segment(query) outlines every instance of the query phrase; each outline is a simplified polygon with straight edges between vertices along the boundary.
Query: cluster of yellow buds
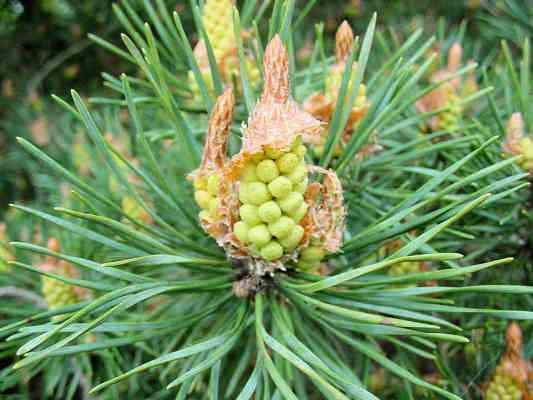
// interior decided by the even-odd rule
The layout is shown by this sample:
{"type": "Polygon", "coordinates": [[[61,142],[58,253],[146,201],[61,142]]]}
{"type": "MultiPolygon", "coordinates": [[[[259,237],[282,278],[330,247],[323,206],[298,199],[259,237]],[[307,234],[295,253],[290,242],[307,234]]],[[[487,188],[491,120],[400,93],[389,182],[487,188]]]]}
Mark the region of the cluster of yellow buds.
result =
{"type": "Polygon", "coordinates": [[[240,219],[234,226],[234,234],[241,243],[252,246],[253,251],[260,254],[264,259],[272,261],[281,258],[285,250],[292,251],[297,247],[304,235],[304,228],[299,224],[307,213],[308,207],[303,196],[307,188],[307,169],[303,157],[306,151],[305,147],[296,141],[289,151],[282,151],[266,147],[266,152],[255,155],[243,168],[240,179],[239,198],[241,205],[239,209],[240,219]]]}
{"type": "Polygon", "coordinates": [[[215,173],[214,173],[207,177],[199,177],[194,180],[195,192],[194,194],[195,200],[198,205],[202,210],[199,214],[200,219],[208,221],[215,217],[216,219],[218,204],[218,198],[219,176],[215,173]]]}
{"type": "MultiPolygon", "coordinates": [[[[207,0],[203,8],[202,15],[202,21],[216,60],[223,83],[227,84],[231,84],[233,77],[238,76],[240,71],[239,60],[237,53],[237,43],[234,32],[233,13],[235,2],[234,0],[207,0]]],[[[210,71],[209,61],[206,46],[203,41],[199,41],[194,50],[195,58],[198,64],[209,93],[214,93],[214,83],[210,71]]],[[[260,78],[260,74],[254,59],[250,56],[245,57],[245,65],[250,82],[257,82],[260,78]]],[[[200,98],[200,90],[193,72],[189,70],[189,83],[194,99],[200,98]]]]}
{"type": "Polygon", "coordinates": [[[205,4],[203,10],[202,21],[209,38],[212,42],[212,47],[216,58],[219,59],[223,57],[227,52],[232,50],[235,46],[235,41],[232,36],[234,31],[233,14],[234,1],[230,0],[208,0],[205,4]]]}
{"type": "MultiPolygon", "coordinates": [[[[64,282],[43,275],[41,279],[42,287],[42,292],[49,308],[54,309],[60,308],[77,303],[87,298],[89,293],[86,289],[68,284],[64,282]]],[[[71,278],[79,278],[79,272],[73,265],[63,260],[59,260],[53,257],[49,256],[44,263],[39,266],[41,270],[71,278]]],[[[48,249],[57,253],[60,249],[59,241],[53,237],[48,240],[48,249]]]]}
{"type": "Polygon", "coordinates": [[[341,243],[344,218],[342,191],[339,180],[334,173],[315,166],[307,165],[304,159],[306,149],[303,143],[316,143],[320,140],[322,124],[300,108],[290,96],[290,87],[288,71],[288,55],[280,39],[277,35],[266,48],[264,60],[265,87],[262,95],[243,130],[243,145],[239,153],[227,161],[226,148],[234,105],[233,91],[230,87],[218,98],[210,118],[206,142],[200,168],[191,174],[195,189],[195,199],[201,209],[199,216],[203,227],[228,253],[230,257],[245,260],[249,268],[260,275],[286,269],[288,263],[307,271],[315,272],[327,252],[337,251],[341,243]],[[310,183],[309,174],[324,174],[323,183],[310,183]]]}
{"type": "MultiPolygon", "coordinates": [[[[456,77],[450,79],[461,67],[463,50],[460,44],[456,42],[450,48],[448,52],[448,62],[446,67],[432,73],[429,79],[430,84],[442,83],[438,87],[417,101],[416,106],[419,112],[426,113],[433,112],[444,109],[429,120],[428,127],[433,131],[457,132],[460,128],[461,119],[465,109],[461,102],[461,97],[467,97],[477,91],[478,87],[474,73],[468,74],[466,78],[456,77]]],[[[473,64],[473,60],[468,63],[473,64]]]]}
{"type": "Polygon", "coordinates": [[[8,271],[10,268],[8,262],[14,260],[14,256],[8,243],[5,223],[0,223],[0,271],[8,271]]]}
{"type": "Polygon", "coordinates": [[[533,400],[533,393],[529,388],[529,384],[533,383],[533,367],[522,357],[522,332],[517,323],[513,322],[508,326],[506,337],[507,347],[494,374],[486,387],[485,396],[485,400],[533,400]]]}
{"type": "Polygon", "coordinates": [[[507,125],[506,139],[502,146],[502,148],[504,155],[513,156],[521,155],[520,166],[525,170],[529,172],[533,172],[533,139],[525,134],[525,128],[523,118],[521,113],[514,113],[511,117],[507,125]]]}
{"type": "MultiPolygon", "coordinates": [[[[304,109],[320,120],[326,123],[330,122],[336,108],[344,72],[353,46],[354,36],[352,29],[348,23],[344,21],[336,32],[336,62],[331,68],[325,80],[325,88],[324,92],[315,93],[304,103],[304,109]]],[[[342,145],[347,142],[359,123],[368,111],[370,104],[367,99],[366,94],[366,87],[362,82],[359,86],[357,96],[352,107],[342,140],[335,149],[334,156],[339,156],[342,150],[342,145]]],[[[322,136],[320,144],[313,149],[316,156],[320,157],[324,151],[324,147],[327,137],[327,128],[322,136]]],[[[375,145],[371,145],[361,151],[366,154],[375,151],[379,148],[375,145]]],[[[347,93],[351,92],[353,82],[349,81],[347,93]]],[[[352,67],[352,71],[357,70],[357,64],[355,61],[352,67]]],[[[345,97],[345,102],[348,102],[349,95],[345,97]]]]}
{"type": "Polygon", "coordinates": [[[487,390],[485,397],[486,400],[523,400],[522,392],[520,388],[514,381],[510,376],[503,375],[501,370],[497,369],[495,374],[487,390]]]}

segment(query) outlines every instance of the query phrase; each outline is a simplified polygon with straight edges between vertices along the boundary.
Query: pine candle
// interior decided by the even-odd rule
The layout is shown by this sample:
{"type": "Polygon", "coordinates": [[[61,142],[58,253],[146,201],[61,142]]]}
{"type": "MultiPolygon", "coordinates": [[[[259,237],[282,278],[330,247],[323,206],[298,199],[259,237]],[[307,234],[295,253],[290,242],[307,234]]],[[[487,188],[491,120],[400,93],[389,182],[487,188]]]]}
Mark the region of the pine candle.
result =
{"type": "Polygon", "coordinates": [[[511,117],[507,125],[506,139],[502,146],[503,154],[509,156],[522,156],[518,164],[525,170],[529,172],[533,172],[533,139],[525,133],[525,127],[522,115],[521,113],[514,113],[511,117]]]}
{"type": "MultiPolygon", "coordinates": [[[[240,70],[239,59],[237,55],[237,43],[234,32],[233,13],[235,4],[234,0],[207,0],[202,11],[202,21],[219,70],[221,79],[224,84],[231,84],[234,77],[240,76],[240,70]]],[[[212,94],[215,92],[213,78],[212,78],[206,46],[201,39],[197,44],[194,50],[194,55],[207,88],[208,93],[212,94]]],[[[251,55],[247,54],[245,58],[245,67],[248,74],[249,80],[252,84],[260,80],[260,74],[255,61],[251,55]]],[[[194,100],[201,98],[201,92],[193,71],[189,71],[188,80],[194,100]]]]}
{"type": "Polygon", "coordinates": [[[533,369],[530,363],[524,360],[522,353],[523,349],[522,332],[520,328],[516,322],[512,322],[507,329],[506,338],[506,342],[507,348],[498,365],[495,372],[486,388],[485,399],[490,400],[529,400],[533,398],[533,394],[529,389],[529,385],[533,379],[533,369]]]}
{"type": "MultiPolygon", "coordinates": [[[[463,50],[460,44],[456,42],[449,48],[447,57],[448,61],[447,66],[431,74],[429,81],[430,84],[441,84],[415,103],[419,112],[424,113],[434,112],[440,110],[439,113],[430,119],[428,126],[431,131],[457,132],[460,128],[461,122],[465,109],[460,98],[468,97],[477,91],[478,87],[474,75],[470,74],[466,79],[459,77],[453,77],[458,71],[461,65],[463,50]]],[[[468,63],[474,64],[473,60],[468,63]]]]}
{"type": "Polygon", "coordinates": [[[262,97],[253,110],[247,125],[243,129],[243,144],[240,152],[227,161],[226,147],[234,104],[232,88],[228,88],[217,101],[210,119],[205,148],[200,168],[191,175],[195,188],[195,199],[201,210],[199,215],[202,226],[228,253],[229,257],[240,259],[257,275],[271,274],[276,270],[295,268],[311,272],[316,272],[326,254],[337,250],[341,244],[344,219],[342,192],[339,180],[334,173],[305,163],[306,148],[303,143],[319,144],[322,133],[322,124],[300,108],[290,96],[290,85],[288,75],[288,56],[277,35],[265,50],[264,65],[265,85],[262,97]],[[323,183],[311,182],[311,174],[324,174],[323,183]]]}
{"type": "MultiPolygon", "coordinates": [[[[324,92],[315,93],[305,102],[304,106],[305,110],[326,123],[330,122],[336,109],[344,72],[351,53],[354,41],[354,34],[349,24],[345,20],[339,28],[336,34],[336,62],[330,69],[325,81],[325,88],[324,92]]],[[[346,144],[360,122],[367,113],[370,105],[366,96],[366,87],[362,82],[358,88],[357,96],[354,101],[344,133],[341,141],[334,150],[333,156],[338,157],[342,151],[343,144],[346,144]]],[[[317,157],[321,157],[324,152],[328,130],[325,129],[320,141],[319,145],[313,147],[313,151],[317,157]]],[[[353,82],[351,79],[348,84],[345,100],[346,104],[353,89],[353,82]]],[[[361,151],[364,153],[372,152],[379,148],[375,145],[368,145],[361,151]]],[[[357,68],[357,64],[355,61],[352,67],[352,74],[357,68]]]]}

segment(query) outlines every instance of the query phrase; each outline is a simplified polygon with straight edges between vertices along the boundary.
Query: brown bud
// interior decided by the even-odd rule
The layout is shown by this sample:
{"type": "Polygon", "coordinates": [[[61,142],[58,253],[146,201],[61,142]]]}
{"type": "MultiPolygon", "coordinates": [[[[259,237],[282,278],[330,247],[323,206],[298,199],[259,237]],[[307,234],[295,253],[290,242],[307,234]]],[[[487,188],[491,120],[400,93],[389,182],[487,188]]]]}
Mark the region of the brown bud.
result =
{"type": "Polygon", "coordinates": [[[265,145],[280,149],[288,148],[297,136],[302,136],[304,141],[308,143],[319,143],[322,127],[321,123],[308,113],[303,111],[297,103],[290,97],[290,88],[287,52],[282,43],[280,38],[277,34],[268,45],[265,52],[264,61],[264,70],[265,82],[261,98],[254,108],[249,118],[247,127],[243,130],[243,142],[242,153],[254,154],[262,150],[265,145]]]}
{"type": "MultiPolygon", "coordinates": [[[[346,67],[346,63],[351,53],[354,41],[354,37],[353,32],[348,22],[344,21],[337,30],[336,37],[336,64],[332,65],[326,84],[326,91],[313,94],[304,104],[304,110],[320,120],[326,122],[330,122],[336,108],[340,87],[341,79],[346,67]]],[[[344,140],[349,140],[349,138],[354,131],[353,127],[367,114],[370,105],[366,98],[364,84],[359,88],[363,90],[363,95],[358,94],[357,100],[350,111],[348,122],[345,124],[344,140]]],[[[353,62],[353,70],[357,70],[357,62],[353,62]]]]}
{"type": "Polygon", "coordinates": [[[232,88],[228,87],[217,100],[213,108],[209,122],[207,135],[200,170],[201,174],[217,169],[223,169],[226,159],[227,145],[233,113],[235,101],[232,88]]]}
{"type": "Polygon", "coordinates": [[[335,173],[331,170],[326,170],[317,166],[309,166],[309,171],[323,175],[323,183],[319,184],[319,187],[312,184],[308,187],[305,197],[310,206],[310,210],[304,222],[313,237],[320,240],[324,247],[329,252],[334,252],[338,251],[342,243],[342,237],[344,229],[346,210],[344,206],[343,191],[340,181],[335,173]]]}
{"type": "Polygon", "coordinates": [[[287,101],[289,97],[290,91],[288,55],[279,35],[276,35],[267,46],[264,57],[264,69],[265,79],[263,97],[272,99],[274,102],[283,103],[287,101]]]}
{"type": "Polygon", "coordinates": [[[510,355],[511,354],[521,357],[522,347],[522,332],[519,326],[516,322],[512,322],[509,326],[507,330],[506,335],[507,353],[510,355]]]}
{"type": "Polygon", "coordinates": [[[450,72],[454,72],[458,70],[461,64],[463,50],[461,45],[457,42],[455,42],[450,48],[448,52],[448,69],[450,72]]]}
{"type": "Polygon", "coordinates": [[[353,46],[354,39],[354,35],[352,30],[348,22],[344,21],[340,26],[336,34],[336,51],[335,49],[337,63],[341,63],[346,62],[349,56],[353,46]]]}
{"type": "Polygon", "coordinates": [[[525,391],[528,378],[532,373],[532,366],[523,358],[522,351],[522,330],[516,322],[512,322],[508,327],[506,334],[506,350],[499,363],[499,370],[504,374],[512,378],[517,383],[522,386],[525,391]]]}

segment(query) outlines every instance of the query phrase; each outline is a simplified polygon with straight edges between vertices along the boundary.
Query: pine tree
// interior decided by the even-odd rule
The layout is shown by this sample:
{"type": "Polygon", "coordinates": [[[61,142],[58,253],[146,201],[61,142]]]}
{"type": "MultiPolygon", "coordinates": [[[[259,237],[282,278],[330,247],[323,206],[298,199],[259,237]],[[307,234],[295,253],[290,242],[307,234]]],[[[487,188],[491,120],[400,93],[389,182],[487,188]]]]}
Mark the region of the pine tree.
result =
{"type": "Polygon", "coordinates": [[[94,98],[90,106],[73,90],[71,102],[55,98],[86,132],[74,140],[73,161],[65,166],[22,137],[19,144],[53,176],[70,187],[53,210],[18,204],[13,208],[43,222],[39,237],[13,242],[9,245],[26,256],[10,262],[10,271],[0,273],[1,282],[12,280],[19,290],[10,294],[9,305],[25,304],[0,329],[2,355],[12,367],[1,371],[0,391],[41,374],[45,382],[41,397],[98,396],[105,398],[252,399],[386,399],[384,391],[393,388],[393,399],[403,390],[412,399],[433,394],[450,399],[464,399],[465,389],[455,381],[441,352],[446,345],[461,350],[468,342],[474,325],[486,318],[532,320],[528,305],[532,287],[496,278],[505,270],[519,268],[511,257],[519,254],[524,239],[516,229],[527,200],[524,148],[512,125],[507,143],[503,119],[522,111],[525,135],[530,129],[528,42],[524,45],[520,82],[507,47],[503,46],[504,69],[484,70],[483,87],[460,98],[458,94],[477,67],[456,62],[435,79],[434,56],[426,56],[435,39],[425,39],[419,30],[388,52],[373,46],[377,16],[372,17],[361,42],[346,22],[339,30],[336,57],[327,55],[320,26],[309,63],[297,66],[295,50],[302,35],[290,23],[299,16],[293,2],[275,1],[270,18],[250,0],[222,15],[235,34],[229,39],[212,34],[211,7],[222,2],[207,0],[202,11],[195,1],[191,9],[206,59],[198,59],[177,11],[171,15],[162,0],[143,4],[149,23],[125,1],[114,9],[125,29],[123,49],[96,37],[92,38],[138,68],[136,76],[103,74],[107,86],[115,92],[110,98],[94,98]],[[71,294],[52,303],[34,297],[38,275],[48,285],[71,294]],[[423,110],[416,104],[442,89],[453,90],[453,104],[423,110]],[[228,42],[237,67],[228,79],[218,58],[228,42]],[[430,119],[451,109],[461,117],[421,132],[430,119]],[[416,367],[420,359],[433,364],[438,377],[422,377],[416,367]],[[327,99],[327,117],[307,106],[319,95],[327,99]],[[495,96],[509,82],[520,87],[519,97],[495,96]],[[65,269],[37,268],[44,258],[65,269]],[[57,237],[61,245],[40,246],[48,237],[57,237]],[[501,75],[504,85],[493,90],[489,83],[501,75]],[[499,267],[492,285],[486,274],[499,267]],[[90,290],[91,296],[79,296],[79,289],[90,290]],[[520,110],[511,102],[505,98],[519,99],[520,110]],[[388,388],[375,383],[387,379],[388,388]]]}

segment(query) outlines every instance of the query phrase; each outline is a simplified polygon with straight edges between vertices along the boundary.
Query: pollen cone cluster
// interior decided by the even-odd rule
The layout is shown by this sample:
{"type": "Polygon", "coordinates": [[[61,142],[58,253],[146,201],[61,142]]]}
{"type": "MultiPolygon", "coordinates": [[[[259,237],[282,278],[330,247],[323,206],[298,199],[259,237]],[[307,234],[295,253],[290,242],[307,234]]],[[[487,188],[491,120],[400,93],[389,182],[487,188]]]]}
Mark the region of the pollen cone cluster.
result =
{"type": "Polygon", "coordinates": [[[432,112],[443,109],[442,111],[430,119],[428,126],[431,131],[442,131],[455,132],[460,129],[460,123],[462,116],[465,111],[464,107],[461,103],[461,97],[467,97],[479,90],[474,75],[470,74],[465,78],[457,77],[450,79],[453,74],[457,73],[461,65],[462,56],[463,50],[460,44],[456,42],[450,48],[448,52],[448,64],[445,68],[438,70],[431,75],[429,82],[433,84],[443,81],[446,81],[418,101],[416,104],[418,111],[424,113],[432,112]]]}
{"type": "Polygon", "coordinates": [[[240,177],[239,198],[240,204],[239,213],[240,219],[234,226],[234,234],[241,243],[249,245],[254,252],[259,254],[265,259],[271,261],[279,259],[285,251],[292,251],[297,247],[304,235],[304,228],[299,224],[307,213],[308,206],[303,197],[308,185],[307,170],[303,157],[307,149],[297,141],[288,151],[282,151],[272,148],[266,148],[264,153],[258,153],[245,164],[240,177]]]}
{"type": "Polygon", "coordinates": [[[202,18],[203,24],[212,46],[215,56],[218,60],[235,48],[233,16],[233,8],[235,4],[234,0],[207,0],[204,6],[202,18]]]}
{"type": "Polygon", "coordinates": [[[502,147],[504,154],[508,156],[515,156],[520,155],[523,157],[519,162],[521,167],[528,172],[533,172],[533,142],[532,138],[526,135],[523,118],[521,113],[514,113],[510,119],[507,126],[506,139],[502,147]]]}
{"type": "Polygon", "coordinates": [[[202,210],[199,215],[203,227],[228,253],[230,257],[245,260],[249,269],[260,275],[291,267],[312,271],[316,271],[327,252],[337,251],[341,243],[344,218],[344,211],[341,185],[335,174],[315,166],[307,165],[304,158],[306,149],[303,143],[319,143],[323,125],[309,114],[303,111],[290,96],[290,84],[288,76],[288,56],[280,39],[277,35],[267,47],[264,59],[265,86],[261,98],[250,115],[247,126],[243,127],[243,139],[241,151],[227,161],[226,147],[234,104],[232,89],[227,89],[217,101],[210,120],[205,148],[200,168],[191,174],[195,187],[195,199],[202,210]],[[324,175],[322,183],[311,183],[309,179],[318,174],[324,175]]]}
{"type": "MultiPolygon", "coordinates": [[[[232,82],[234,77],[238,77],[240,73],[239,59],[237,55],[237,42],[235,37],[233,20],[234,0],[207,0],[203,8],[202,17],[202,21],[216,60],[223,83],[228,84],[232,82]]],[[[194,50],[195,57],[198,64],[209,93],[214,93],[214,85],[210,69],[206,45],[203,41],[199,41],[194,50]]],[[[254,60],[250,55],[245,58],[245,65],[249,79],[252,84],[259,81],[260,77],[259,71],[254,60]]],[[[192,71],[189,71],[189,83],[194,99],[200,98],[200,89],[192,71]]]]}
{"type": "Polygon", "coordinates": [[[533,383],[533,370],[530,364],[523,359],[522,352],[522,333],[520,327],[514,322],[509,325],[506,336],[507,348],[493,376],[486,389],[485,396],[485,400],[533,400],[533,392],[531,392],[528,385],[533,383]]]}
{"type": "MultiPolygon", "coordinates": [[[[42,287],[42,292],[47,303],[50,309],[56,309],[80,302],[88,296],[87,290],[43,275],[41,279],[42,287]]],[[[44,263],[39,266],[41,270],[69,278],[79,278],[79,273],[74,266],[67,262],[53,257],[48,257],[44,263]]],[[[51,238],[48,242],[48,247],[50,251],[58,252],[60,248],[57,239],[51,238]]]]}
{"type": "MultiPolygon", "coordinates": [[[[354,38],[353,32],[348,23],[344,21],[339,28],[336,35],[336,62],[331,68],[326,78],[325,85],[325,89],[323,93],[315,93],[304,103],[304,109],[320,120],[329,123],[331,120],[338,102],[339,93],[341,88],[343,75],[353,46],[354,38]]],[[[359,86],[357,96],[350,112],[349,119],[344,132],[343,143],[346,143],[354,131],[358,124],[368,111],[370,105],[366,96],[366,87],[362,82],[359,86]]],[[[321,156],[324,150],[324,145],[326,141],[327,129],[321,139],[320,144],[314,147],[314,151],[317,156],[321,156]]],[[[348,103],[349,95],[352,91],[353,83],[350,79],[345,100],[348,103]]],[[[335,150],[334,156],[338,156],[343,148],[341,143],[335,150]]],[[[357,69],[357,63],[353,62],[352,73],[357,69]]],[[[371,149],[366,149],[367,152],[371,149]]]]}

